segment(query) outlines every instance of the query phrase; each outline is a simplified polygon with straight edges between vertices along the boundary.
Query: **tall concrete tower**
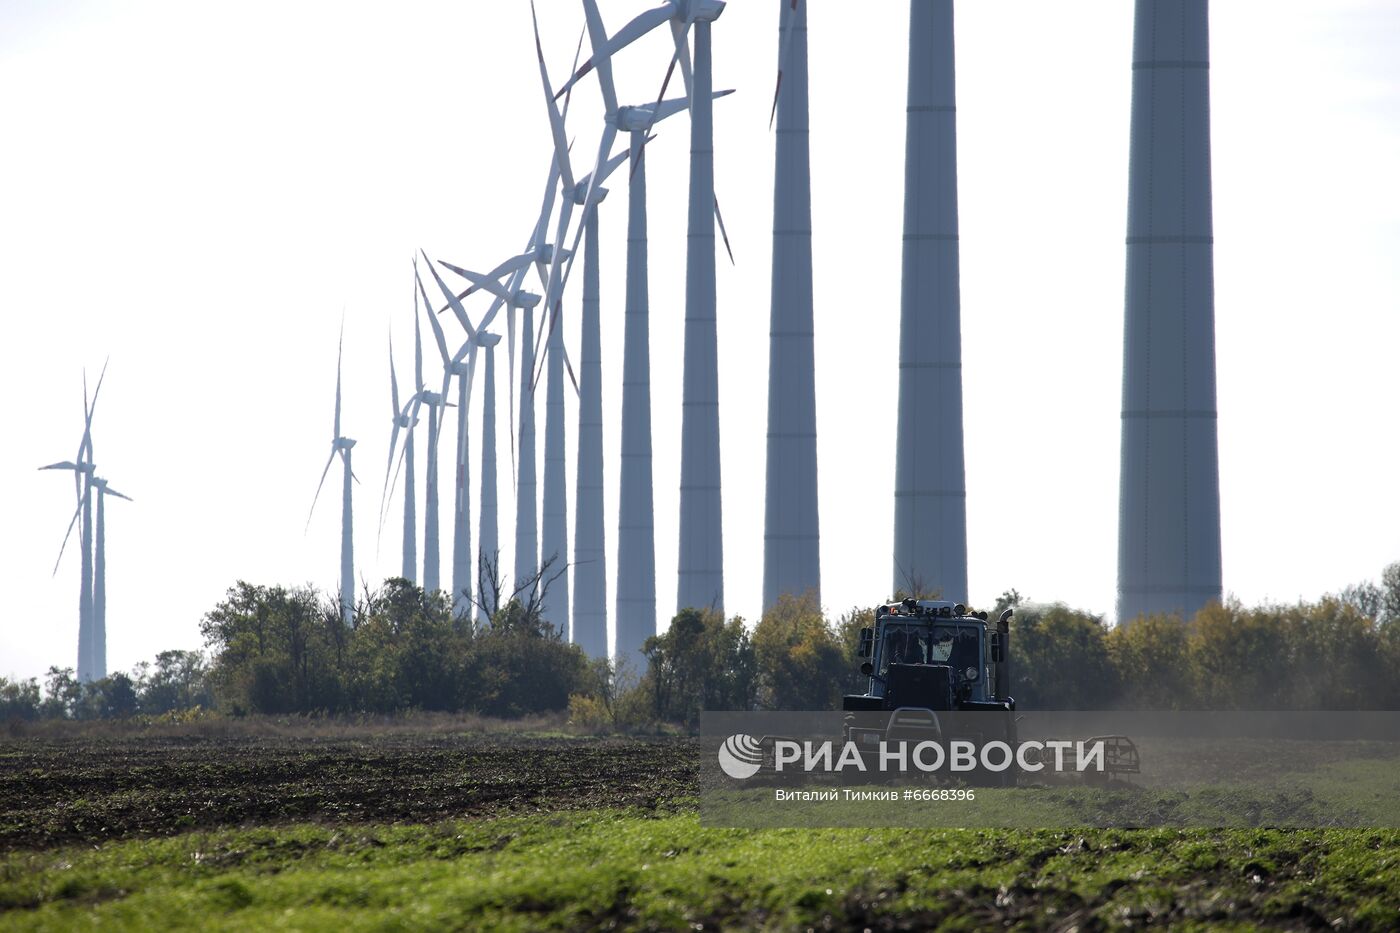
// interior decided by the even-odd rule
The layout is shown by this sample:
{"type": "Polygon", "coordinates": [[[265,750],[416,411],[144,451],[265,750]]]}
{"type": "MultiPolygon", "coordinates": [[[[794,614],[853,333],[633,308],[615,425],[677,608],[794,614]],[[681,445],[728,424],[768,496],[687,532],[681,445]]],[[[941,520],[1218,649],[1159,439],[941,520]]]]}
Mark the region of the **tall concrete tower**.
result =
{"type": "MultiPolygon", "coordinates": [[[[498,501],[496,451],[496,400],[494,351],[500,335],[483,335],[482,342],[485,348],[485,367],[482,434],[480,492],[479,543],[479,562],[473,571],[479,584],[480,569],[488,560],[499,569],[498,501]]],[[[484,596],[479,602],[476,613],[479,624],[488,624],[490,620],[481,604],[485,602],[484,596]]]]}
{"type": "Polygon", "coordinates": [[[911,0],[899,377],[893,590],[939,592],[945,599],[967,599],[966,516],[962,397],[953,0],[911,0]]]}
{"type": "Polygon", "coordinates": [[[1187,617],[1222,594],[1213,295],[1213,238],[1209,107],[1208,0],[1137,0],[1135,11],[1129,185],[1121,453],[1117,617],[1123,623],[1145,613],[1179,613],[1187,617]]]}
{"type": "Polygon", "coordinates": [[[516,587],[532,579],[539,571],[539,543],[537,513],[537,491],[535,409],[531,383],[534,362],[533,349],[533,308],[522,308],[523,320],[519,382],[518,469],[516,488],[516,498],[513,575],[516,587]]]}
{"type": "Polygon", "coordinates": [[[814,593],[820,604],[820,575],[814,360],[810,174],[808,121],[807,0],[780,0],[779,79],[776,101],[776,139],[770,337],[763,605],[770,608],[782,594],[814,593]]]}
{"type": "Polygon", "coordinates": [[[694,23],[694,74],[691,95],[691,152],[689,190],[685,323],[683,361],[683,394],[677,608],[713,608],[722,613],[724,604],[719,412],[718,408],[715,267],[715,219],[711,29],[713,19],[697,19],[694,23]]]}
{"type": "MultiPolygon", "coordinates": [[[[586,212],[584,244],[584,281],[581,310],[580,399],[578,417],[578,450],[574,555],[574,596],[572,640],[592,658],[608,658],[606,567],[603,480],[603,427],[602,406],[598,213],[596,207],[586,212]]],[[[594,195],[595,201],[606,194],[606,189],[597,188],[594,195]]]]}
{"type": "MultiPolygon", "coordinates": [[[[542,584],[550,580],[544,616],[567,635],[570,618],[570,589],[565,438],[563,315],[560,311],[556,316],[552,332],[547,330],[545,354],[546,388],[546,405],[540,565],[552,560],[542,584]]],[[[542,326],[550,328],[549,317],[544,316],[542,326]]]]}
{"type": "Polygon", "coordinates": [[[645,670],[646,661],[640,651],[646,639],[657,634],[649,345],[649,310],[645,146],[646,128],[630,132],[630,164],[622,401],[615,654],[633,667],[635,674],[645,670]]]}

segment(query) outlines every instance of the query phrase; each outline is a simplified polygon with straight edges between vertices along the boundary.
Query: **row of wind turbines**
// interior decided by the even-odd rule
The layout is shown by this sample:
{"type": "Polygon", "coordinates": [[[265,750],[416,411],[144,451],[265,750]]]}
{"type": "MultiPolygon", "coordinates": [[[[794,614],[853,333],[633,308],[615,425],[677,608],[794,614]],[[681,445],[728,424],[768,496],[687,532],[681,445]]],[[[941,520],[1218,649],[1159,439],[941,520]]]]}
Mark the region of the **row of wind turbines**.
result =
{"type": "MultiPolygon", "coordinates": [[[[592,55],[558,88],[551,81],[535,18],[535,47],[552,146],[543,198],[521,251],[483,272],[421,253],[414,259],[414,384],[406,399],[401,396],[390,336],[391,437],[378,521],[403,480],[402,575],[427,589],[448,591],[456,613],[485,614],[474,598],[484,563],[498,561],[496,345],[502,311],[509,358],[508,408],[515,530],[509,584],[549,583],[546,616],[558,624],[567,618],[570,637],[593,657],[609,656],[606,534],[604,514],[599,207],[610,192],[603,185],[626,165],[629,195],[616,592],[616,655],[637,657],[644,640],[657,631],[652,463],[645,149],[657,124],[688,110],[692,122],[681,482],[679,605],[723,608],[714,281],[717,226],[728,248],[713,180],[713,102],[733,92],[712,89],[710,30],[726,5],[718,0],[668,0],[608,34],[594,0],[582,0],[592,55]],[[675,48],[654,100],[622,104],[613,81],[612,57],[650,31],[668,26],[675,48]],[[565,130],[572,94],[588,76],[595,76],[604,104],[604,121],[591,171],[578,176],[565,130]],[[455,406],[450,573],[441,574],[438,457],[448,413],[455,406]],[[478,362],[485,362],[479,502],[474,550],[469,457],[472,396],[478,362]],[[561,327],[565,290],[580,255],[583,260],[579,365],[575,367],[561,327]],[[565,455],[565,392],[571,387],[579,396],[572,546],[570,551],[569,478],[565,455]],[[418,429],[427,429],[421,575],[416,481],[418,429]],[[421,322],[425,317],[441,360],[441,385],[426,380],[421,322]],[[536,389],[544,382],[543,478],[537,476],[536,389]],[[491,303],[474,316],[464,303],[478,291],[491,303]],[[440,319],[450,314],[461,330],[450,340],[440,319]],[[685,94],[666,97],[678,71],[685,94]],[[529,290],[532,273],[540,292],[529,290]]],[[[337,456],[342,460],[341,607],[348,624],[353,610],[354,583],[351,439],[341,435],[338,363],[335,429],[321,487],[337,456]]],[[[784,62],[794,56],[793,25],[806,14],[786,0],[781,45],[784,62]]],[[[805,127],[805,34],[801,86],[789,79],[786,98],[800,99],[805,127]]],[[[810,361],[810,284],[808,288],[808,357],[810,361]]],[[[815,444],[811,505],[815,509],[815,444]]]]}
{"type": "MultiPolygon", "coordinates": [[[[533,2],[534,41],[552,146],[541,208],[530,220],[524,248],[484,272],[419,253],[414,262],[415,365],[412,392],[402,399],[390,343],[392,430],[378,522],[403,476],[403,577],[451,594],[455,613],[472,613],[480,554],[494,562],[498,543],[496,349],[502,311],[509,358],[508,426],[515,507],[514,561],[505,585],[527,583],[551,567],[548,617],[594,657],[608,653],[607,542],[604,527],[599,208],[609,192],[604,183],[627,164],[628,205],[614,656],[632,658],[657,627],[650,381],[646,148],[656,124],[688,111],[690,142],[676,608],[724,608],[715,280],[718,230],[729,250],[714,184],[713,104],[729,92],[712,89],[712,29],[726,7],[723,0],[665,0],[609,33],[593,0],[582,0],[591,54],[558,88],[549,77],[533,2]],[[666,26],[675,46],[656,97],[623,105],[613,81],[612,59],[637,40],[666,26]],[[605,106],[592,170],[576,176],[565,126],[573,94],[583,81],[595,79],[605,106]],[[454,406],[451,570],[444,587],[439,549],[438,449],[454,406]],[[478,361],[485,364],[478,527],[474,552],[469,464],[471,398],[478,361]],[[567,285],[580,254],[583,258],[579,366],[575,369],[560,327],[567,285]],[[579,396],[573,547],[570,551],[565,410],[566,381],[579,396]],[[420,424],[428,430],[420,574],[415,445],[420,424]],[[421,319],[426,318],[443,367],[440,386],[425,381],[421,319]],[[537,472],[536,390],[545,381],[542,508],[537,472]],[[491,303],[475,318],[464,304],[478,291],[491,303]],[[442,318],[450,315],[462,332],[449,342],[442,318]],[[666,97],[678,70],[685,93],[666,97]]],[[[1119,535],[1119,615],[1194,610],[1221,593],[1214,367],[1207,0],[1136,0],[1119,535]]],[[[953,0],[910,0],[909,49],[892,590],[938,590],[952,599],[967,596],[966,482],[963,441],[953,0]]],[[[779,0],[778,72],[769,126],[776,127],[763,588],[764,609],[786,593],[820,596],[806,0],[779,0]]],[[[74,470],[84,549],[79,648],[79,671],[105,673],[102,583],[103,496],[113,492],[94,473],[91,439],[93,393],[77,458],[45,468],[74,470]],[[96,552],[90,506],[97,498],[96,552]]],[[[339,360],[333,438],[312,511],[337,456],[342,460],[341,607],[347,624],[353,614],[353,440],[342,433],[339,360]]]]}

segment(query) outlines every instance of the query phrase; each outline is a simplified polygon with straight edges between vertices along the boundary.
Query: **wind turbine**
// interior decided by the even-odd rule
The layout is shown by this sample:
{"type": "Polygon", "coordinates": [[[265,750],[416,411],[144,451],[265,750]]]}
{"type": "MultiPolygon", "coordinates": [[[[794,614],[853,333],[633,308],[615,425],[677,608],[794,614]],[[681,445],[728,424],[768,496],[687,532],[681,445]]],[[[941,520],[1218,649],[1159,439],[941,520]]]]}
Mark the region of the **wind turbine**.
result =
{"type": "Polygon", "coordinates": [[[106,369],[106,362],[89,402],[85,372],[83,377],[84,393],[84,430],[75,460],[44,465],[39,470],[71,470],[74,474],[76,508],[65,535],[54,569],[55,575],[75,523],[81,519],[80,540],[82,550],[80,575],[79,628],[77,670],[80,683],[106,677],[105,650],[105,631],[99,639],[93,625],[93,564],[92,492],[94,475],[93,446],[91,434],[92,421],[106,369]]]}
{"type": "MultiPolygon", "coordinates": [[[[591,182],[579,184],[576,196],[584,211],[574,242],[585,236],[576,513],[574,637],[593,657],[607,654],[606,548],[603,521],[603,457],[598,268],[598,207],[608,190],[598,186],[624,160],[630,160],[627,299],[624,358],[623,415],[623,472],[619,522],[618,655],[639,651],[645,638],[655,633],[655,571],[651,469],[644,148],[656,123],[687,108],[689,99],[664,100],[670,69],[657,102],[640,106],[619,106],[612,75],[610,43],[594,0],[583,0],[592,50],[591,67],[597,74],[605,108],[605,130],[591,182]],[[629,133],[629,149],[605,162],[617,132],[629,133]],[[640,454],[628,455],[637,446],[640,454]]],[[[560,284],[561,292],[574,262],[572,258],[560,284]]],[[[715,99],[733,91],[714,93],[715,99]]]]}
{"type": "MultiPolygon", "coordinates": [[[[715,310],[715,222],[729,247],[714,190],[713,167],[713,89],[711,62],[711,24],[724,11],[724,0],[670,0],[637,16],[606,41],[606,54],[595,53],[555,95],[563,94],[594,68],[605,69],[611,56],[661,24],[669,24],[676,49],[672,67],[679,62],[690,102],[692,119],[685,328],[678,608],[711,607],[723,612],[722,508],[720,483],[715,310]],[[696,30],[695,60],[692,66],[687,37],[691,26],[696,30]]],[[[617,126],[609,126],[600,145],[600,159],[610,148],[617,126]]]]}
{"type": "MultiPolygon", "coordinates": [[[[557,249],[551,258],[549,273],[544,282],[545,311],[550,317],[544,336],[547,377],[545,420],[544,482],[541,530],[541,563],[555,561],[551,586],[550,603],[556,608],[551,613],[566,629],[570,618],[570,577],[569,573],[565,419],[563,382],[565,358],[562,329],[559,325],[562,308],[560,268],[563,258],[563,252],[557,249]]],[[[542,49],[534,4],[531,0],[532,19],[539,71],[554,144],[554,154],[564,192],[557,221],[554,244],[563,245],[575,203],[587,204],[587,196],[596,184],[597,172],[584,189],[584,199],[580,203],[578,189],[584,186],[575,180],[565,137],[563,117],[557,107],[542,49]]],[[[531,391],[538,379],[536,374],[531,382],[531,391]]]]}
{"type": "MultiPolygon", "coordinates": [[[[468,456],[470,436],[468,418],[472,396],[472,377],[476,361],[475,343],[477,332],[468,318],[462,304],[442,280],[430,260],[427,265],[452,310],[468,337],[460,353],[448,353],[446,337],[435,314],[428,315],[428,324],[433,325],[433,338],[442,357],[442,398],[447,398],[448,386],[455,374],[458,397],[456,404],[455,486],[452,498],[452,616],[468,613],[472,600],[472,497],[470,491],[472,472],[468,456]]],[[[423,302],[433,308],[424,290],[423,302]]],[[[419,290],[423,289],[423,279],[419,278],[419,290]]]]}
{"type": "Polygon", "coordinates": [[[421,332],[419,316],[419,295],[415,287],[413,298],[415,311],[415,387],[413,396],[401,407],[394,362],[391,332],[389,341],[393,427],[380,509],[382,526],[384,518],[385,504],[392,495],[391,474],[396,478],[394,460],[400,432],[404,432],[404,448],[400,467],[406,467],[404,499],[401,576],[411,582],[417,582],[416,517],[415,462],[412,428],[416,423],[416,403],[423,388],[421,332]]]}
{"type": "Polygon", "coordinates": [[[1142,613],[1175,613],[1186,619],[1223,594],[1217,419],[1210,114],[1209,13],[1207,1],[1170,3],[1137,0],[1134,14],[1122,402],[1117,621],[1127,625],[1142,613]]]}
{"type": "MultiPolygon", "coordinates": [[[[438,449],[443,414],[441,409],[447,406],[446,396],[452,375],[451,368],[445,368],[442,392],[434,392],[423,387],[417,394],[410,412],[411,420],[416,421],[419,408],[425,405],[428,409],[428,429],[424,537],[423,589],[430,594],[440,590],[440,548],[438,480],[438,449]]],[[[417,270],[417,261],[415,256],[414,271],[416,288],[431,318],[432,306],[417,270]]],[[[432,322],[436,333],[438,326],[434,318],[432,322]]],[[[410,437],[413,428],[409,427],[410,437]]]]}
{"type": "Polygon", "coordinates": [[[105,676],[106,639],[105,534],[105,499],[109,495],[128,501],[132,499],[110,487],[106,479],[95,477],[91,480],[92,487],[97,490],[96,505],[96,520],[92,617],[93,653],[98,662],[101,676],[105,676]]]}
{"type": "Polygon", "coordinates": [[[343,352],[343,322],[338,346],[336,394],[333,437],[331,441],[331,450],[310,509],[307,522],[308,529],[321,490],[329,470],[337,455],[341,457],[343,465],[343,484],[341,551],[340,598],[342,621],[347,627],[353,623],[354,592],[353,563],[353,549],[352,480],[358,482],[352,471],[351,452],[357,441],[341,435],[341,364],[343,352]]]}
{"type": "Polygon", "coordinates": [[[815,393],[808,102],[807,0],[780,0],[778,75],[770,123],[776,119],[766,478],[763,605],[766,611],[784,594],[813,594],[820,605],[820,567],[815,393]]]}
{"type": "Polygon", "coordinates": [[[904,216],[896,455],[894,591],[940,590],[944,598],[962,600],[967,598],[966,507],[962,403],[953,0],[911,0],[910,13],[904,216]]]}

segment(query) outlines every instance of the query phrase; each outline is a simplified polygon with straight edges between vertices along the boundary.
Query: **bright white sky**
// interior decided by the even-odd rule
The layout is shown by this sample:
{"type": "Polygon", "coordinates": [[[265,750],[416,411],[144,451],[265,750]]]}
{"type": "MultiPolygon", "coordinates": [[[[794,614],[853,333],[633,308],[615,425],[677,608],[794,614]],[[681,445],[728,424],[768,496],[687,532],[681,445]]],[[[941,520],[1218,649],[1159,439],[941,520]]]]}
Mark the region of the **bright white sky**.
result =
{"type": "MultiPolygon", "coordinates": [[[[6,0],[0,12],[0,308],[9,332],[0,349],[6,444],[1,464],[0,572],[8,602],[0,638],[0,676],[31,676],[76,661],[78,553],[71,547],[54,577],[53,564],[72,506],[71,478],[34,469],[74,455],[81,432],[81,375],[112,359],[94,428],[98,472],[137,501],[108,503],[109,668],[124,669],[166,647],[199,647],[198,621],[234,581],[335,586],[340,525],[334,488],[302,531],[331,435],[336,327],[345,308],[345,432],[357,438],[356,573],[373,582],[398,571],[400,541],[392,519],[377,553],[374,523],[390,431],[385,334],[394,327],[401,379],[411,372],[410,256],[415,248],[469,267],[490,267],[525,243],[550,157],[526,3],[115,3],[6,0]]],[[[1400,553],[1394,370],[1400,291],[1400,10],[1387,2],[1215,2],[1211,26],[1221,476],[1225,588],[1245,601],[1307,599],[1377,573],[1400,553]]],[[[1109,613],[1114,593],[1132,3],[1122,0],[1059,4],[986,0],[957,8],[962,294],[971,602],[984,605],[1006,588],[1109,613]]],[[[885,598],[890,576],[908,4],[813,4],[810,30],[823,597],[833,612],[885,598]]],[[[773,135],[768,130],[778,23],[777,1],[734,0],[715,28],[715,86],[739,89],[716,107],[717,186],[738,264],[720,261],[718,287],[727,610],[754,619],[760,604],[773,135]]],[[[688,124],[682,116],[663,124],[649,154],[658,604],[667,615],[675,596],[688,124]]],[[[608,549],[615,549],[626,185],[619,181],[602,214],[608,549]]],[[[631,47],[616,68],[623,103],[654,100],[670,52],[660,33],[631,47]]],[[[541,0],[545,48],[555,85],[564,80],[583,21],[578,3],[541,0]]],[[[581,166],[596,147],[602,104],[590,81],[569,115],[581,166]]],[[[603,0],[609,30],[643,7],[640,0],[603,0]]],[[[511,554],[511,494],[502,468],[502,554],[511,554]]],[[[451,548],[444,483],[444,576],[451,548]]]]}

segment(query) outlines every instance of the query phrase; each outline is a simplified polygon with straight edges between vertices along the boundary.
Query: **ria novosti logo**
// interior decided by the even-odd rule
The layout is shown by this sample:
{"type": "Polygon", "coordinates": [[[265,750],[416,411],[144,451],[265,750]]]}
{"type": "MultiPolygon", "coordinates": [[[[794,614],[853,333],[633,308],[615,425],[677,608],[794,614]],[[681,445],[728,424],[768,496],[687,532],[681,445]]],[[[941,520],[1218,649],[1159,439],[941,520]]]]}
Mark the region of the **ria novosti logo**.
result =
{"type": "Polygon", "coordinates": [[[732,779],[741,780],[753,777],[762,768],[763,752],[759,741],[749,735],[741,733],[729,736],[718,750],[718,761],[723,772],[732,779]]]}
{"type": "Polygon", "coordinates": [[[718,761],[725,775],[737,780],[749,779],[760,771],[765,761],[765,743],[771,743],[773,772],[796,771],[800,773],[856,771],[861,772],[972,772],[980,769],[992,773],[1016,770],[1032,773],[1047,770],[1058,773],[1106,770],[1106,738],[1100,737],[1084,741],[1057,740],[1020,742],[1015,746],[1000,740],[981,743],[956,738],[946,744],[929,740],[914,742],[881,740],[863,749],[855,740],[838,743],[828,740],[819,742],[778,739],[760,741],[745,733],[730,735],[717,751],[718,761]]]}

